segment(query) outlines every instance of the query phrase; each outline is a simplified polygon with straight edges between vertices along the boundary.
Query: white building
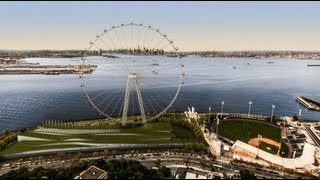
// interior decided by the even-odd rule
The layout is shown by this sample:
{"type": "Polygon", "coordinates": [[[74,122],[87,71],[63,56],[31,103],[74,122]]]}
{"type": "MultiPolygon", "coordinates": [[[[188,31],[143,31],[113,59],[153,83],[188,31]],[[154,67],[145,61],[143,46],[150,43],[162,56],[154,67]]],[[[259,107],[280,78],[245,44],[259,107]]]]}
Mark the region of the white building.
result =
{"type": "Polygon", "coordinates": [[[316,147],[308,143],[304,143],[303,152],[301,156],[297,158],[284,158],[267,152],[250,145],[238,140],[232,145],[232,150],[236,152],[238,151],[247,153],[253,157],[259,156],[257,157],[271,164],[277,165],[288,169],[293,169],[295,170],[302,169],[305,167],[313,164],[315,160],[315,155],[316,147]]]}
{"type": "Polygon", "coordinates": [[[186,175],[185,179],[207,179],[207,177],[202,175],[189,172],[187,172],[186,175]]]}

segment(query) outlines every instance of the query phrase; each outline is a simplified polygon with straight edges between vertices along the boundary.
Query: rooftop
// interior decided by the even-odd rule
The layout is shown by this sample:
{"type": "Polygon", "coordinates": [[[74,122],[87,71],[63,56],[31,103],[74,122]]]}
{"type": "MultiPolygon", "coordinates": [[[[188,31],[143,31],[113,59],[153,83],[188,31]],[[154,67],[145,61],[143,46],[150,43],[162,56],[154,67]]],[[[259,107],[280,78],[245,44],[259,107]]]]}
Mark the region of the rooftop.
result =
{"type": "Polygon", "coordinates": [[[86,171],[85,169],[84,171],[80,173],[80,175],[75,177],[74,179],[107,179],[108,173],[105,171],[95,166],[93,166],[89,167],[86,171]]]}

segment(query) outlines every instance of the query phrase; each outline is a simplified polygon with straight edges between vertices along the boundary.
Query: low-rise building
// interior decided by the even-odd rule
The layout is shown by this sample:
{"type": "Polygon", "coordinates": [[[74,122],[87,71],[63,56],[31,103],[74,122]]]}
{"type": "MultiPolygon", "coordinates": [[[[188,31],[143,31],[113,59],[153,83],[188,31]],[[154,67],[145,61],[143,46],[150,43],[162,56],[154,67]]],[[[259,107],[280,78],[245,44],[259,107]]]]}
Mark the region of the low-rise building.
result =
{"type": "Polygon", "coordinates": [[[95,166],[92,166],[82,172],[77,176],[73,179],[107,179],[108,177],[108,173],[105,171],[95,166]]]}

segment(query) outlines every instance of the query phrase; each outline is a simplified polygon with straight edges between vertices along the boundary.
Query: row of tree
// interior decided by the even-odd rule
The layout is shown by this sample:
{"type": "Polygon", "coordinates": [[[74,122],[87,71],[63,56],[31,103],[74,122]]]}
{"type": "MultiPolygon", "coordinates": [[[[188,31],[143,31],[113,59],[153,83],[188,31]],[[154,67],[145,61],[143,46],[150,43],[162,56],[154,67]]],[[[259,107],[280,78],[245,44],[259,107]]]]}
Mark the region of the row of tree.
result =
{"type": "Polygon", "coordinates": [[[0,151],[8,147],[16,142],[17,142],[17,134],[13,133],[9,134],[8,134],[1,137],[0,144],[0,151]]]}
{"type": "Polygon", "coordinates": [[[192,150],[201,151],[205,148],[205,145],[203,143],[199,142],[186,142],[185,144],[185,148],[188,150],[192,150]]]}
{"type": "Polygon", "coordinates": [[[176,119],[171,121],[171,123],[174,125],[180,126],[188,129],[192,130],[193,133],[196,138],[202,141],[204,137],[202,132],[200,128],[197,124],[193,123],[191,123],[188,121],[181,119],[176,119]]]}
{"type": "Polygon", "coordinates": [[[170,170],[164,166],[158,166],[157,170],[153,169],[149,169],[142,165],[138,161],[121,159],[119,160],[112,160],[107,162],[103,159],[98,159],[96,160],[88,160],[90,161],[77,160],[73,161],[71,166],[67,168],[59,168],[59,169],[39,167],[34,169],[30,171],[27,167],[22,167],[17,170],[11,171],[1,176],[0,175],[0,179],[39,179],[43,178],[52,179],[71,179],[78,175],[81,172],[93,165],[102,169],[108,172],[108,179],[159,179],[170,178],[171,174],[170,170]]]}

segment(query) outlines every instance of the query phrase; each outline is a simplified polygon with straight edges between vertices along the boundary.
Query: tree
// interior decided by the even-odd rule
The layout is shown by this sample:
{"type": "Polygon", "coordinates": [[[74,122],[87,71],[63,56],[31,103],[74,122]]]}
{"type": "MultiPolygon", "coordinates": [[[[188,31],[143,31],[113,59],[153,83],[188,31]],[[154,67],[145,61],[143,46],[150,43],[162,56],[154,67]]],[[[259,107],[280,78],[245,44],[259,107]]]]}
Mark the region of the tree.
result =
{"type": "Polygon", "coordinates": [[[242,169],[242,171],[241,169],[239,173],[240,173],[241,180],[242,179],[257,179],[253,172],[250,171],[246,169],[242,169]]]}
{"type": "Polygon", "coordinates": [[[99,153],[98,152],[94,152],[92,155],[95,157],[99,156],[99,153]]]}
{"type": "Polygon", "coordinates": [[[299,119],[299,117],[295,114],[296,115],[292,115],[294,116],[292,117],[294,121],[298,121],[299,119]]]}
{"type": "Polygon", "coordinates": [[[63,158],[65,155],[65,153],[63,152],[58,152],[57,155],[59,159],[63,158]]]}
{"type": "Polygon", "coordinates": [[[3,132],[4,135],[8,135],[10,133],[8,129],[4,129],[3,132]]]}
{"type": "Polygon", "coordinates": [[[104,156],[109,156],[110,154],[110,153],[108,149],[105,149],[104,152],[104,156]]]}
{"type": "Polygon", "coordinates": [[[187,159],[184,160],[184,161],[187,167],[189,166],[187,165],[191,162],[187,159]]]}
{"type": "Polygon", "coordinates": [[[161,164],[161,160],[159,159],[158,158],[155,162],[156,167],[158,167],[159,168],[161,164]]]}

